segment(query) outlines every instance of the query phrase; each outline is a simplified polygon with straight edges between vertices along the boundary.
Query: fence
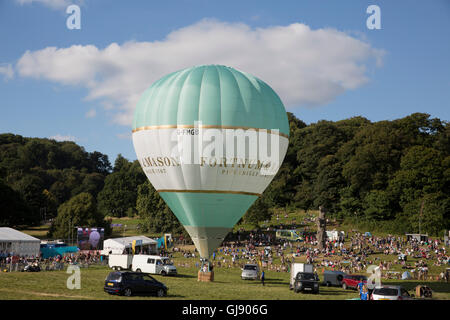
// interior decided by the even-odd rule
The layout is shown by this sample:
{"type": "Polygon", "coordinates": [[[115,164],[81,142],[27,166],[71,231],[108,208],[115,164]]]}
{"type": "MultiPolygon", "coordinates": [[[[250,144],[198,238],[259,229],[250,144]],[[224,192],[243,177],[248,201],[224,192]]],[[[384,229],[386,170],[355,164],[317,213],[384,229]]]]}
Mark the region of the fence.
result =
{"type": "MultiPolygon", "coordinates": [[[[81,268],[88,268],[92,266],[108,266],[107,260],[102,261],[77,262],[73,263],[67,262],[41,261],[37,263],[40,269],[39,271],[61,271],[66,269],[70,265],[76,265],[81,268]]],[[[0,263],[0,272],[23,272],[27,265],[35,265],[35,263],[22,263],[24,262],[16,263],[6,263],[2,262],[4,263],[0,263]]]]}

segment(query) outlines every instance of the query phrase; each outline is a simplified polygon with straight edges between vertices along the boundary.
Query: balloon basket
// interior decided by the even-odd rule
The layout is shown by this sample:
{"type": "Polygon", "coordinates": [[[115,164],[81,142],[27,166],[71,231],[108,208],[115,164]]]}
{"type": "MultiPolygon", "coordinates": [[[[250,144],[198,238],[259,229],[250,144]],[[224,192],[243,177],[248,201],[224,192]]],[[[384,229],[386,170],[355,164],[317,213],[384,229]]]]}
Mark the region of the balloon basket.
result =
{"type": "Polygon", "coordinates": [[[210,282],[214,281],[214,271],[206,272],[204,272],[200,270],[198,272],[198,281],[203,282],[210,282]]]}

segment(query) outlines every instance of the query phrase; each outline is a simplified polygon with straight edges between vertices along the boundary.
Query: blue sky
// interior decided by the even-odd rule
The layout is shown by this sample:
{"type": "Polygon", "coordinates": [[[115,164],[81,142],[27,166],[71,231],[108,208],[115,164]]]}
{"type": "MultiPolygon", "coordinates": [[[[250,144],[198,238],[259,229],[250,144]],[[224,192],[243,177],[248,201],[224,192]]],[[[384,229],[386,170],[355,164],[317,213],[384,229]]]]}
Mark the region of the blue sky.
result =
{"type": "Polygon", "coordinates": [[[31,0],[2,0],[0,4],[0,132],[10,132],[27,136],[73,139],[88,151],[96,150],[108,154],[112,162],[119,152],[132,161],[136,158],[130,137],[132,109],[139,93],[164,74],[195,64],[224,63],[254,74],[274,87],[290,111],[307,123],[325,119],[334,121],[360,115],[374,121],[399,118],[415,112],[423,112],[450,121],[450,2],[444,0],[426,1],[204,1],[187,0],[183,1],[31,0]],[[73,2],[81,7],[81,30],[69,30],[66,26],[66,6],[73,2]],[[381,30],[369,30],[366,26],[366,8],[373,3],[381,8],[381,30]]]}

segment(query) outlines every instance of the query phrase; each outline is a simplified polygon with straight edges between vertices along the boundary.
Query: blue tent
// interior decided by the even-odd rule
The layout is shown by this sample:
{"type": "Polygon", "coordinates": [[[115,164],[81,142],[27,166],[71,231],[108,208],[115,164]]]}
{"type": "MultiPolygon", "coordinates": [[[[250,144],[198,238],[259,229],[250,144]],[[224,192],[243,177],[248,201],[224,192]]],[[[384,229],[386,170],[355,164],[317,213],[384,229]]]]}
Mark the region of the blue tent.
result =
{"type": "Polygon", "coordinates": [[[165,246],[165,244],[164,237],[159,238],[157,239],[158,245],[157,243],[158,248],[164,248],[165,246]]]}
{"type": "Polygon", "coordinates": [[[44,247],[40,249],[43,258],[45,259],[50,257],[54,257],[58,255],[62,256],[66,253],[75,253],[79,251],[78,247],[74,246],[65,246],[61,247],[44,247]]]}

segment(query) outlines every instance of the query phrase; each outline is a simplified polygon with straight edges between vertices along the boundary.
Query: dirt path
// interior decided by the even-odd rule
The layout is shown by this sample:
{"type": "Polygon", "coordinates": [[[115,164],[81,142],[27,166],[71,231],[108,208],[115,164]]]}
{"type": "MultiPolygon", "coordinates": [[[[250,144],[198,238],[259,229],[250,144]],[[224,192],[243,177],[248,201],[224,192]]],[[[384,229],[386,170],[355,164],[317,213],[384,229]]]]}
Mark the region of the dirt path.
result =
{"type": "Polygon", "coordinates": [[[18,293],[21,294],[28,294],[40,296],[45,297],[52,297],[63,298],[82,299],[88,299],[92,301],[93,297],[74,295],[70,295],[56,294],[40,292],[28,291],[21,291],[14,289],[15,290],[10,289],[0,288],[0,292],[18,293]]]}

